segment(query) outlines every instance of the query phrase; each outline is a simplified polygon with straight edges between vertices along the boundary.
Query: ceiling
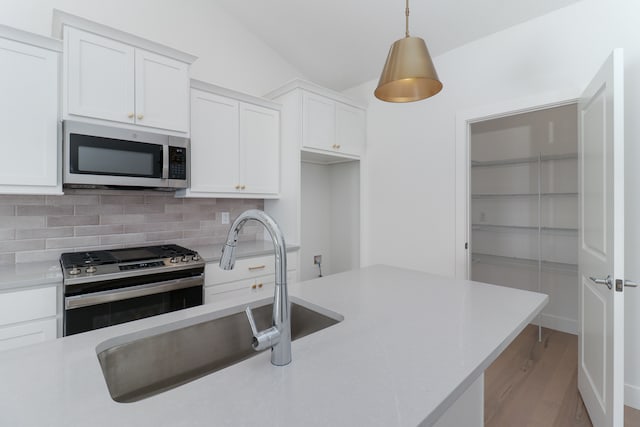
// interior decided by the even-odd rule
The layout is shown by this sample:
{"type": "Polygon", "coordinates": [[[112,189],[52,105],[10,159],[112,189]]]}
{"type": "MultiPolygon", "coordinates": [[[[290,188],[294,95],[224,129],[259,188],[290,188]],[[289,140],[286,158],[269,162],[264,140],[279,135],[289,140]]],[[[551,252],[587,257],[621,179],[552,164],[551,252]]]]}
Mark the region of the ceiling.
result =
{"type": "MultiPolygon", "coordinates": [[[[396,40],[404,36],[405,19],[404,14],[405,2],[401,0],[333,0],[308,1],[292,0],[216,0],[223,8],[313,82],[340,91],[379,77],[390,45],[396,40]]],[[[415,0],[410,3],[410,34],[424,38],[433,57],[477,39],[579,1],[573,0],[415,0]]]]}

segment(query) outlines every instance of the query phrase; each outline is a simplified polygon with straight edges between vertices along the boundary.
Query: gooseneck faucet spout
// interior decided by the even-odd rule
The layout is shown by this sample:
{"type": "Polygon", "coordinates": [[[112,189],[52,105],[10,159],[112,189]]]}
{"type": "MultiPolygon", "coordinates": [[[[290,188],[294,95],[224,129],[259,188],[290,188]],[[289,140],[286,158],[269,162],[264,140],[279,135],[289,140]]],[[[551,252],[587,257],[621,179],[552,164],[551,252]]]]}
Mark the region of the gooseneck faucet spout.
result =
{"type": "Polygon", "coordinates": [[[235,252],[239,232],[247,221],[254,220],[261,223],[269,233],[274,244],[275,258],[275,286],[272,327],[263,331],[257,331],[251,310],[248,306],[246,311],[253,334],[253,347],[257,352],[271,347],[271,364],[278,366],[288,365],[291,361],[291,331],[290,306],[288,294],[286,274],[287,270],[286,261],[286,248],[283,234],[275,221],[263,211],[252,209],[244,212],[235,219],[229,231],[219,264],[222,269],[229,270],[234,268],[235,260],[235,252]]]}

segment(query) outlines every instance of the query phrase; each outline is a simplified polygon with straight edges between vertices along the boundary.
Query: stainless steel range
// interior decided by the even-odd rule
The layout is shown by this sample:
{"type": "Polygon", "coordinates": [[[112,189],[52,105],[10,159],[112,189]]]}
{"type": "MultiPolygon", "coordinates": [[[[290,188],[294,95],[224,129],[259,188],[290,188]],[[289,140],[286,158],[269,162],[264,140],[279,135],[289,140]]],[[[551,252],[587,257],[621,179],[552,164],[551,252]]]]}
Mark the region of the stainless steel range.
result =
{"type": "Polygon", "coordinates": [[[60,260],[63,272],[64,296],[64,336],[199,305],[203,304],[204,267],[205,263],[196,252],[177,245],[161,245],[110,250],[68,253],[62,254],[60,260]]]}

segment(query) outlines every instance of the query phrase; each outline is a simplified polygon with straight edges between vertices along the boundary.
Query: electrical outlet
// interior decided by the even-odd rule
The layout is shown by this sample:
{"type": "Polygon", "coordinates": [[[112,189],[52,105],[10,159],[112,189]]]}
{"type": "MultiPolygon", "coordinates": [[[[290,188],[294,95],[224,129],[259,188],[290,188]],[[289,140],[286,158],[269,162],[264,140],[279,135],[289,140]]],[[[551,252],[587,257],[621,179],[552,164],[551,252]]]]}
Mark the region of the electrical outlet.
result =
{"type": "Polygon", "coordinates": [[[314,265],[320,265],[322,262],[322,255],[316,255],[313,257],[314,265]]]}
{"type": "Polygon", "coordinates": [[[230,216],[229,212],[221,212],[221,224],[229,224],[230,220],[230,216]]]}

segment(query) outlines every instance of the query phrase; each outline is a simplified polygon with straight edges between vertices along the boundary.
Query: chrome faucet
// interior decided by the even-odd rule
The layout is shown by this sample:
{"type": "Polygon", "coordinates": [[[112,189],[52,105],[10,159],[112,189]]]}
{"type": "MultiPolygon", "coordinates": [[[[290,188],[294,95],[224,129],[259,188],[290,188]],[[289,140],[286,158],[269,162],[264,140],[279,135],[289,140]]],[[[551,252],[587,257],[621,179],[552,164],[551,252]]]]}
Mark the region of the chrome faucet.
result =
{"type": "Polygon", "coordinates": [[[283,366],[291,363],[291,331],[290,308],[287,285],[286,272],[286,250],[284,237],[277,223],[262,210],[251,209],[244,212],[235,219],[229,231],[226,243],[223,248],[219,266],[226,271],[234,268],[235,260],[235,251],[238,239],[238,234],[247,221],[252,220],[260,222],[268,231],[274,244],[275,258],[275,287],[273,308],[272,327],[262,331],[257,331],[251,308],[247,307],[246,312],[253,334],[252,347],[257,351],[261,351],[271,347],[271,364],[278,366],[283,366]]]}

